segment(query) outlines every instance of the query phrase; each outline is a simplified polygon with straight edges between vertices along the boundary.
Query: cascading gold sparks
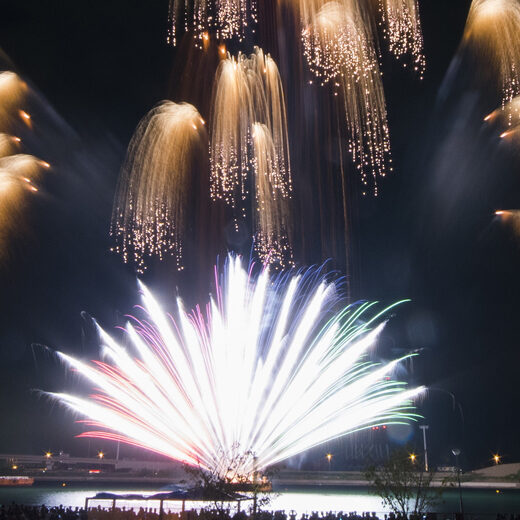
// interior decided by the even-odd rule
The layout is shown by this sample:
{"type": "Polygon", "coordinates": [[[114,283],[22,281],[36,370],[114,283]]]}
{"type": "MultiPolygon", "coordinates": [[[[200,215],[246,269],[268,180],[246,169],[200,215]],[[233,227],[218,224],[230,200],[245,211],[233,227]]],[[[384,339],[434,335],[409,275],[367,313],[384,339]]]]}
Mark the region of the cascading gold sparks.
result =
{"type": "Polygon", "coordinates": [[[255,182],[255,195],[256,209],[254,213],[255,243],[255,249],[260,259],[265,263],[281,265],[292,262],[292,251],[289,235],[290,231],[288,197],[285,180],[277,165],[277,153],[271,133],[265,124],[254,123],[252,134],[254,150],[254,158],[253,162],[255,182]]]}
{"type": "Polygon", "coordinates": [[[263,261],[283,266],[292,263],[288,201],[292,188],[285,102],[281,80],[276,63],[258,47],[250,57],[241,54],[222,60],[216,74],[213,95],[210,157],[211,169],[211,195],[214,200],[222,200],[236,211],[240,218],[247,218],[249,205],[253,202],[253,222],[256,250],[263,261]]]}
{"type": "MultiPolygon", "coordinates": [[[[385,38],[388,42],[390,51],[398,60],[403,60],[406,55],[411,56],[413,69],[419,76],[422,80],[424,74],[426,63],[423,47],[424,48],[419,9],[417,0],[379,0],[379,8],[383,21],[383,31],[385,38]]],[[[402,65],[407,66],[406,60],[402,65]]]]}
{"type": "Polygon", "coordinates": [[[0,73],[0,130],[7,131],[12,125],[14,119],[20,116],[23,117],[28,115],[27,113],[19,110],[25,96],[27,89],[26,83],[15,73],[11,71],[4,71],[0,73]]]}
{"type": "Polygon", "coordinates": [[[463,44],[473,49],[478,57],[486,59],[496,67],[496,74],[501,84],[503,106],[520,93],[520,2],[516,0],[473,0],[470,9],[464,33],[463,44]]]}
{"type": "Polygon", "coordinates": [[[242,41],[246,34],[248,26],[257,22],[257,9],[256,0],[169,0],[168,31],[167,42],[176,46],[178,25],[183,21],[185,31],[192,30],[196,38],[203,40],[209,38],[209,31],[214,30],[218,39],[230,39],[235,38],[242,41]]]}
{"type": "Polygon", "coordinates": [[[310,69],[324,83],[333,82],[346,73],[355,76],[361,76],[365,68],[377,68],[377,57],[372,45],[370,44],[372,37],[358,7],[356,1],[340,1],[312,2],[305,11],[302,38],[304,46],[304,53],[310,69]]]}
{"type": "Polygon", "coordinates": [[[385,99],[380,70],[371,27],[365,13],[357,0],[345,0],[324,2],[305,0],[302,15],[303,26],[302,37],[306,59],[312,72],[321,80],[321,84],[331,83],[335,90],[340,90],[343,96],[348,135],[348,147],[365,187],[373,186],[374,194],[378,195],[378,186],[377,179],[386,175],[387,171],[391,171],[390,142],[385,99]]]}
{"type": "MultiPolygon", "coordinates": [[[[39,191],[36,182],[40,177],[43,168],[49,168],[49,164],[31,155],[25,154],[17,154],[0,157],[0,261],[4,261],[9,255],[8,243],[11,236],[21,231],[23,220],[28,194],[39,191]]],[[[0,134],[0,150],[10,153],[6,147],[5,135],[0,134]]],[[[9,135],[8,139],[12,139],[9,135]]]]}
{"type": "Polygon", "coordinates": [[[229,205],[236,207],[237,203],[241,205],[242,216],[246,216],[245,200],[247,196],[247,179],[250,163],[249,149],[250,145],[251,124],[254,119],[254,110],[247,73],[247,58],[240,54],[238,58],[230,57],[221,61],[216,73],[213,92],[211,123],[211,141],[210,152],[211,174],[211,193],[213,200],[222,199],[229,205]]]}
{"type": "Polygon", "coordinates": [[[0,186],[0,262],[6,261],[10,253],[9,240],[12,236],[21,234],[24,224],[24,216],[29,194],[39,192],[37,182],[41,176],[42,170],[51,167],[48,163],[28,154],[20,153],[21,138],[8,134],[20,120],[30,126],[31,118],[29,114],[21,108],[28,90],[26,83],[15,73],[11,71],[2,71],[0,75],[0,132],[0,186]]]}
{"type": "Polygon", "coordinates": [[[185,226],[185,216],[194,158],[202,151],[206,138],[204,122],[194,106],[184,103],[163,102],[148,113],[139,124],[131,140],[118,184],[114,206],[111,231],[117,241],[114,250],[122,255],[125,262],[133,261],[139,273],[146,269],[146,257],[158,256],[161,260],[167,254],[175,256],[178,268],[182,270],[182,237],[185,226]]]}

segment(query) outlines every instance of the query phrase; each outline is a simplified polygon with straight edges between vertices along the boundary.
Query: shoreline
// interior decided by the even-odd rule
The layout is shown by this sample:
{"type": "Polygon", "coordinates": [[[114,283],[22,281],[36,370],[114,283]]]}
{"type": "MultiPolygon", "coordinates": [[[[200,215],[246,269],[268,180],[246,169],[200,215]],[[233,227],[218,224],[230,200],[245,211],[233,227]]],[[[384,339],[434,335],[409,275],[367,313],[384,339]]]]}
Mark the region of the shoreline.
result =
{"type": "MultiPolygon", "coordinates": [[[[119,476],[113,475],[90,477],[75,475],[63,475],[47,476],[34,476],[34,484],[27,487],[38,487],[46,485],[55,485],[60,487],[64,485],[75,487],[79,485],[96,487],[109,486],[125,486],[125,485],[150,487],[181,483],[179,479],[164,477],[119,476]]],[[[272,480],[274,491],[288,487],[295,488],[358,488],[371,488],[371,483],[361,478],[291,478],[279,477],[272,480]]],[[[520,482],[516,482],[497,480],[474,480],[460,482],[463,489],[497,489],[520,490],[520,482]]],[[[431,486],[439,488],[442,484],[442,480],[434,480],[431,486]]],[[[13,488],[22,487],[21,486],[1,486],[13,488]]]]}

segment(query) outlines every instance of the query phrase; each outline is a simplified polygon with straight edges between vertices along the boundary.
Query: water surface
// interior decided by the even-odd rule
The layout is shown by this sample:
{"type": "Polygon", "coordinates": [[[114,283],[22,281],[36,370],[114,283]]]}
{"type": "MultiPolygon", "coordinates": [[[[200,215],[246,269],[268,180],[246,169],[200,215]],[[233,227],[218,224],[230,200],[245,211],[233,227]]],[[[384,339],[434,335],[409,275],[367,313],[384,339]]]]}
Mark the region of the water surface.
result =
{"type": "MultiPolygon", "coordinates": [[[[375,496],[369,488],[293,487],[278,490],[273,494],[269,509],[283,509],[287,511],[295,510],[298,515],[315,511],[372,511],[380,513],[384,512],[380,498],[375,496]]],[[[107,491],[123,494],[127,493],[152,494],[160,490],[155,487],[117,486],[89,487],[79,484],[64,486],[42,484],[29,487],[0,487],[0,504],[7,504],[14,502],[22,504],[55,506],[59,505],[75,507],[84,506],[86,498],[94,496],[98,492],[107,491]]],[[[520,490],[503,489],[498,491],[492,490],[463,490],[464,509],[466,513],[485,515],[520,513],[520,490]]],[[[459,511],[459,496],[457,490],[450,489],[444,493],[443,502],[436,508],[437,512],[450,513],[459,511]]],[[[100,505],[109,506],[109,502],[99,501],[92,505],[100,505]]],[[[148,503],[148,507],[158,507],[158,503],[148,503]]],[[[173,510],[174,504],[169,504],[173,510]]]]}

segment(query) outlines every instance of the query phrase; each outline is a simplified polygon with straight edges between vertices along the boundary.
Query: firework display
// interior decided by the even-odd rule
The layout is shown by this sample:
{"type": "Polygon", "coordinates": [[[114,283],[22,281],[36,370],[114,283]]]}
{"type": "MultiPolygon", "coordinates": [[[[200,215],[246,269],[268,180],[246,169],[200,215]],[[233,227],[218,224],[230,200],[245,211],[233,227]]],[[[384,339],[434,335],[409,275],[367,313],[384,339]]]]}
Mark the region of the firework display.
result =
{"type": "Polygon", "coordinates": [[[502,139],[510,137],[513,138],[518,137],[520,129],[520,96],[517,96],[500,108],[494,111],[484,118],[484,121],[491,123],[498,124],[502,130],[500,136],[502,139]]]}
{"type": "Polygon", "coordinates": [[[19,234],[23,228],[22,224],[28,195],[38,191],[37,182],[41,176],[42,170],[48,168],[49,164],[30,155],[20,154],[1,156],[1,150],[6,148],[1,143],[5,140],[0,133],[0,260],[4,260],[9,254],[8,239],[15,234],[19,234]]]}
{"type": "MultiPolygon", "coordinates": [[[[244,477],[335,438],[378,425],[415,421],[414,400],[423,394],[424,387],[410,389],[392,377],[397,365],[411,355],[378,364],[370,359],[385,322],[384,316],[393,306],[378,312],[370,302],[347,305],[339,283],[331,281],[322,268],[270,274],[270,270],[294,266],[292,199],[293,189],[286,96],[277,62],[257,45],[251,54],[229,52],[222,40],[248,41],[257,18],[255,0],[171,0],[169,42],[176,45],[178,27],[183,25],[192,40],[186,46],[205,56],[207,78],[214,78],[211,103],[193,101],[209,119],[208,134],[199,111],[190,103],[161,102],[140,121],[130,142],[119,180],[113,208],[111,229],[117,253],[142,274],[151,260],[174,256],[178,270],[184,269],[183,254],[189,228],[190,244],[203,262],[201,233],[209,234],[203,189],[220,212],[211,225],[218,226],[223,214],[237,236],[241,226],[249,228],[242,241],[253,240],[254,253],[264,267],[244,266],[239,256],[229,255],[224,270],[215,269],[215,291],[205,309],[186,310],[180,298],[173,316],[166,313],[145,285],[141,284],[142,297],[141,316],[131,317],[125,329],[124,346],[99,327],[103,359],[87,363],[61,352],[58,357],[96,388],[89,398],[63,393],[49,394],[80,416],[87,428],[80,437],[124,442],[210,471],[226,479],[230,467],[244,477]]],[[[347,196],[342,147],[347,148],[362,179],[364,194],[371,188],[378,195],[378,179],[391,170],[390,142],[375,19],[378,9],[391,52],[404,63],[407,54],[420,77],[425,69],[419,15],[416,0],[383,0],[370,6],[356,0],[301,0],[290,5],[297,13],[296,40],[304,52],[300,59],[322,86],[330,85],[340,101],[329,104],[336,122],[344,221],[347,228],[347,196]]],[[[13,143],[3,139],[0,148],[8,153],[13,143]]]]}
{"type": "Polygon", "coordinates": [[[484,66],[492,66],[495,72],[493,76],[497,78],[502,92],[502,99],[504,104],[520,94],[520,44],[518,37],[520,30],[520,3],[516,0],[473,0],[470,9],[467,21],[463,41],[463,45],[472,49],[477,53],[480,59],[484,60],[484,66]]]}
{"type": "MultiPolygon", "coordinates": [[[[1,190],[5,197],[3,200],[4,210],[8,200],[10,197],[6,194],[15,192],[18,196],[21,192],[20,188],[24,188],[34,192],[38,191],[34,183],[38,178],[42,168],[49,168],[48,164],[30,155],[24,154],[16,154],[0,158],[0,181],[2,185],[1,190]]],[[[12,200],[11,204],[15,206],[19,205],[19,200],[12,200]]]]}
{"type": "Polygon", "coordinates": [[[227,39],[236,38],[240,41],[245,37],[248,25],[256,23],[257,11],[255,0],[169,0],[169,17],[168,42],[175,46],[177,42],[177,27],[183,19],[185,31],[192,31],[199,40],[206,40],[210,29],[215,30],[217,38],[227,39]]]}
{"type": "MultiPolygon", "coordinates": [[[[279,71],[275,61],[258,47],[249,55],[241,53],[231,56],[223,44],[217,49],[221,61],[216,72],[210,110],[210,190],[213,201],[223,200],[232,209],[235,229],[239,230],[239,219],[250,227],[256,253],[261,260],[282,267],[293,264],[293,222],[290,209],[292,184],[285,98],[279,71]]],[[[379,195],[378,180],[393,169],[385,98],[379,62],[374,14],[379,10],[384,34],[389,43],[390,51],[400,59],[410,54],[414,69],[422,76],[425,64],[417,0],[379,0],[378,9],[357,0],[298,0],[292,4],[300,17],[303,52],[309,68],[322,85],[331,84],[336,95],[341,94],[342,107],[336,107],[344,116],[347,148],[360,175],[365,195],[370,191],[379,195]]],[[[169,146],[172,158],[179,148],[174,141],[175,137],[164,132],[159,146],[154,139],[142,139],[136,152],[135,136],[128,153],[133,164],[118,188],[112,232],[119,239],[115,248],[127,262],[131,256],[140,271],[144,270],[144,256],[156,256],[162,259],[166,251],[172,252],[181,266],[182,207],[186,207],[184,184],[175,200],[164,200],[172,190],[143,190],[137,186],[147,177],[162,178],[149,158],[160,154],[158,150],[169,146]],[[129,183],[130,177],[142,180],[129,183]],[[148,157],[145,163],[139,157],[148,157]]],[[[193,33],[197,46],[206,53],[217,47],[212,43],[232,38],[243,41],[248,25],[257,22],[257,8],[255,0],[171,0],[169,41],[175,45],[178,25],[193,33]]]]}
{"type": "Polygon", "coordinates": [[[289,235],[291,227],[289,217],[288,197],[285,189],[285,179],[281,176],[277,163],[277,153],[271,133],[266,125],[254,122],[252,131],[253,149],[253,162],[256,211],[253,211],[254,218],[255,240],[254,244],[257,253],[262,262],[284,266],[288,263],[292,263],[292,250],[289,235]]]}
{"type": "Polygon", "coordinates": [[[399,360],[376,366],[366,357],[384,326],[381,313],[373,313],[373,303],[350,306],[339,312],[335,310],[340,299],[337,286],[311,270],[305,273],[272,277],[266,268],[255,278],[238,257],[230,257],[205,313],[198,307],[188,314],[180,300],[174,321],[163,311],[148,289],[141,285],[145,317],[132,319],[125,328],[132,345],[132,354],[99,328],[105,362],[84,363],[64,353],[58,354],[68,365],[92,383],[98,390],[88,399],[66,394],[51,394],[98,429],[84,432],[80,436],[115,440],[142,447],[182,461],[216,471],[224,478],[237,453],[251,453],[253,457],[242,457],[238,474],[247,475],[331,439],[378,424],[398,423],[414,419],[412,399],[420,395],[423,388],[407,390],[404,385],[389,378],[399,360]]]}
{"type": "MultiPolygon", "coordinates": [[[[471,0],[464,2],[405,0],[170,0],[156,3],[116,1],[97,9],[71,2],[59,11],[13,1],[0,20],[6,53],[0,48],[0,276],[3,280],[2,376],[5,423],[2,434],[5,483],[58,482],[66,501],[58,508],[55,490],[44,493],[40,507],[13,503],[8,512],[127,518],[230,517],[254,520],[317,516],[312,511],[358,511],[391,512],[387,492],[402,468],[418,482],[401,492],[432,496],[431,516],[458,509],[441,503],[439,469],[454,466],[459,517],[481,505],[469,491],[519,457],[514,425],[506,420],[517,396],[508,389],[517,368],[515,295],[520,291],[518,271],[520,228],[520,0],[471,0]],[[341,471],[366,475],[368,498],[346,492],[332,498],[317,486],[342,483],[341,471]],[[82,494],[69,491],[73,481],[86,480],[101,491],[104,483],[130,483],[135,492],[100,493],[86,499],[85,508],[72,510],[82,494]],[[283,485],[314,486],[302,499],[283,485]],[[475,479],[463,472],[478,467],[475,479]]],[[[505,476],[486,495],[495,513],[503,516],[505,476]]],[[[401,518],[420,518],[425,511],[404,511],[413,501],[403,501],[401,518]]]]}
{"type": "Polygon", "coordinates": [[[235,210],[240,218],[247,218],[249,206],[253,203],[255,247],[262,260],[283,265],[292,261],[288,202],[292,188],[287,124],[284,94],[276,62],[257,47],[254,53],[248,57],[241,54],[222,60],[216,73],[212,106],[210,159],[211,165],[211,195],[214,200],[221,199],[235,210]]]}
{"type": "Polygon", "coordinates": [[[25,210],[29,195],[38,191],[37,183],[41,176],[42,170],[51,167],[48,163],[28,154],[21,153],[21,139],[8,133],[21,122],[30,127],[31,123],[31,116],[21,108],[29,88],[16,73],[9,71],[2,71],[0,75],[0,130],[5,131],[0,134],[0,260],[5,260],[9,255],[9,249],[8,242],[11,237],[22,232],[23,228],[25,210]]]}
{"type": "Polygon", "coordinates": [[[19,77],[16,73],[9,71],[0,72],[0,131],[7,131],[12,125],[14,119],[26,112],[20,112],[20,107],[24,99],[27,90],[27,86],[19,77]]]}
{"type": "Polygon", "coordinates": [[[310,68],[323,84],[329,82],[342,93],[348,131],[348,147],[365,186],[373,185],[374,193],[378,194],[377,179],[391,169],[390,142],[385,99],[379,66],[371,29],[361,5],[355,0],[327,1],[313,15],[310,22],[304,26],[302,33],[305,54],[310,68]]]}
{"type": "Polygon", "coordinates": [[[10,134],[0,133],[0,159],[7,156],[15,154],[18,148],[21,141],[20,138],[9,135],[10,134]]]}
{"type": "Polygon", "coordinates": [[[141,273],[146,267],[145,258],[156,254],[161,259],[165,254],[175,255],[178,268],[182,270],[182,239],[185,227],[185,214],[187,210],[188,193],[192,184],[192,171],[195,155],[199,153],[206,140],[204,122],[193,105],[164,102],[156,107],[139,123],[128,149],[127,157],[120,176],[113,210],[112,231],[117,243],[115,250],[122,255],[125,262],[133,261],[141,273]]]}
{"type": "MultiPolygon", "coordinates": [[[[395,55],[397,59],[403,60],[407,55],[411,57],[413,70],[422,78],[425,70],[426,64],[423,49],[423,40],[419,10],[419,6],[417,0],[379,0],[379,5],[381,14],[384,21],[384,36],[388,40],[390,52],[395,55]]],[[[407,65],[405,60],[403,66],[407,65]]]]}
{"type": "Polygon", "coordinates": [[[363,5],[354,0],[333,0],[317,2],[304,2],[304,6],[302,18],[302,38],[307,61],[314,74],[327,82],[337,79],[344,72],[353,75],[361,76],[366,69],[370,69],[378,65],[373,42],[374,35],[366,10],[363,5]]]}

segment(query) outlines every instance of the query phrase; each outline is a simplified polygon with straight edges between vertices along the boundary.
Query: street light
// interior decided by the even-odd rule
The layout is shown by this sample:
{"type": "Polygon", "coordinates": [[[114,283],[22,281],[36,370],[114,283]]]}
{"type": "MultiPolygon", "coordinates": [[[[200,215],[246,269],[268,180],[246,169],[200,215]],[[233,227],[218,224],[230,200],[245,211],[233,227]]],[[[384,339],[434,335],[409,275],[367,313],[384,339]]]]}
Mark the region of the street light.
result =
{"type": "Polygon", "coordinates": [[[429,427],[428,425],[421,425],[418,427],[422,430],[423,434],[424,455],[425,469],[426,472],[430,471],[429,470],[428,461],[427,451],[426,430],[430,428],[429,427]]]}
{"type": "Polygon", "coordinates": [[[500,455],[496,454],[494,456],[493,454],[493,459],[495,464],[498,465],[500,463],[501,459],[500,455]]]}
{"type": "Polygon", "coordinates": [[[45,455],[46,458],[49,459],[52,457],[52,453],[50,452],[46,452],[45,455]]]}
{"type": "Polygon", "coordinates": [[[413,453],[411,453],[409,457],[412,463],[414,464],[416,460],[416,455],[413,453]]]}
{"type": "Polygon", "coordinates": [[[99,452],[98,453],[98,458],[101,459],[104,457],[104,453],[101,451],[99,452]]]}
{"type": "Polygon", "coordinates": [[[453,447],[452,452],[456,459],[456,465],[458,481],[459,497],[460,512],[462,516],[462,518],[464,517],[464,513],[462,496],[461,485],[461,480],[460,476],[461,470],[459,466],[459,460],[458,458],[461,452],[462,451],[458,448],[454,448],[453,447]]]}
{"type": "Polygon", "coordinates": [[[326,456],[326,457],[328,461],[328,468],[330,472],[331,469],[331,464],[332,454],[330,453],[329,452],[326,456]]]}

